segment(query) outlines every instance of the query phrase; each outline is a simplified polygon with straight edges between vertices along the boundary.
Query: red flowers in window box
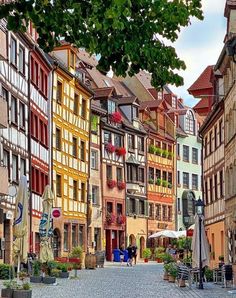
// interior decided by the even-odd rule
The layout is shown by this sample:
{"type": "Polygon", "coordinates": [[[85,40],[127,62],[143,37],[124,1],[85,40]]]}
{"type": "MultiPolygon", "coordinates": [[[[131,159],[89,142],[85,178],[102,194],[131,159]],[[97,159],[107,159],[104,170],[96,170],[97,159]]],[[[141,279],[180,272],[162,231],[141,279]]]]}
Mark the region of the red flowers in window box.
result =
{"type": "Polygon", "coordinates": [[[105,146],[106,151],[110,153],[114,153],[116,149],[115,146],[110,143],[107,143],[105,146]]]}
{"type": "Polygon", "coordinates": [[[122,190],[125,189],[126,185],[125,182],[119,181],[118,181],[117,185],[118,189],[122,190]]]}
{"type": "Polygon", "coordinates": [[[115,148],[117,149],[115,150],[117,155],[120,156],[124,156],[126,153],[126,149],[123,147],[117,147],[119,148],[115,148]]]}
{"type": "Polygon", "coordinates": [[[121,123],[122,119],[121,114],[118,112],[113,112],[110,116],[110,120],[113,122],[118,124],[121,123]]]}
{"type": "Polygon", "coordinates": [[[120,214],[120,215],[117,216],[117,224],[124,224],[126,219],[126,217],[125,216],[120,214]]]}
{"type": "Polygon", "coordinates": [[[107,182],[107,186],[111,189],[113,189],[116,185],[116,181],[114,180],[108,180],[107,182]]]}
{"type": "Polygon", "coordinates": [[[111,224],[115,222],[115,215],[109,212],[107,212],[106,219],[107,224],[111,224]]]}

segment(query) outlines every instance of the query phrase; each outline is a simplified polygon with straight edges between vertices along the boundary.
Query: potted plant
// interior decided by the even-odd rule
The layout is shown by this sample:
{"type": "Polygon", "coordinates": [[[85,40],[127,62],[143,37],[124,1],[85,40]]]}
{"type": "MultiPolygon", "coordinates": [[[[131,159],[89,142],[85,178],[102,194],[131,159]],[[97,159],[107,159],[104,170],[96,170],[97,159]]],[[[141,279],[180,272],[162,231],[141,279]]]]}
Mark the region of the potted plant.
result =
{"type": "Polygon", "coordinates": [[[60,278],[68,278],[69,276],[69,274],[67,264],[62,264],[60,267],[61,271],[60,274],[60,278]]]}
{"type": "Polygon", "coordinates": [[[168,158],[171,159],[172,159],[173,155],[173,153],[169,151],[168,152],[168,158]]]}
{"type": "Polygon", "coordinates": [[[107,182],[107,186],[111,189],[113,189],[116,185],[116,181],[111,179],[110,178],[107,182]]]}
{"type": "Polygon", "coordinates": [[[122,119],[122,117],[120,113],[118,112],[113,112],[110,116],[110,120],[115,123],[117,124],[121,123],[122,119]]]}
{"type": "Polygon", "coordinates": [[[111,212],[107,212],[106,219],[107,224],[111,224],[115,222],[115,218],[114,214],[110,213],[111,212]]]}
{"type": "Polygon", "coordinates": [[[107,143],[105,146],[106,151],[109,153],[114,153],[116,148],[115,147],[115,146],[110,143],[107,143]]]}
{"type": "Polygon", "coordinates": [[[125,156],[126,152],[126,149],[123,147],[119,147],[115,149],[116,155],[119,156],[125,156]]]}
{"type": "Polygon", "coordinates": [[[156,181],[156,185],[160,186],[162,181],[160,178],[157,178],[156,181]]]}
{"type": "Polygon", "coordinates": [[[143,250],[143,254],[144,262],[147,263],[151,256],[151,252],[150,248],[146,248],[143,250]]]}
{"type": "Polygon", "coordinates": [[[167,253],[163,253],[161,257],[162,261],[166,264],[173,262],[174,262],[174,258],[169,254],[167,253]]]}
{"type": "Polygon", "coordinates": [[[125,189],[126,185],[125,182],[121,181],[118,181],[117,186],[119,190],[121,190],[125,189]]]}
{"type": "Polygon", "coordinates": [[[13,298],[31,298],[32,296],[32,290],[30,285],[31,284],[27,282],[23,282],[22,285],[18,285],[16,289],[13,290],[13,298]]]}
{"type": "Polygon", "coordinates": [[[156,147],[155,154],[159,156],[161,156],[162,152],[162,149],[158,147],[156,147]]]}
{"type": "Polygon", "coordinates": [[[169,272],[168,274],[169,267],[169,263],[165,263],[167,264],[164,264],[164,271],[163,280],[169,280],[169,272]]]}
{"type": "Polygon", "coordinates": [[[162,185],[163,187],[167,187],[168,183],[166,180],[162,180],[162,185]]]}
{"type": "Polygon", "coordinates": [[[156,146],[152,144],[150,144],[148,150],[149,153],[154,154],[155,154],[156,150],[156,146]]]}
{"type": "Polygon", "coordinates": [[[149,178],[148,183],[150,184],[154,184],[154,180],[151,178],[149,178]]]}
{"type": "Polygon", "coordinates": [[[44,263],[42,264],[43,278],[43,283],[48,284],[52,284],[56,283],[56,277],[54,276],[52,276],[52,270],[55,269],[56,269],[57,265],[58,264],[54,261],[49,261],[51,262],[44,263]]]}
{"type": "Polygon", "coordinates": [[[154,251],[157,262],[160,263],[162,262],[162,257],[165,250],[165,248],[160,246],[160,247],[155,248],[155,251],[154,251]]]}
{"type": "Polygon", "coordinates": [[[30,282],[35,283],[41,283],[42,281],[42,276],[40,276],[41,270],[41,265],[40,261],[36,260],[33,263],[33,274],[34,275],[30,276],[30,282]]]}
{"type": "Polygon", "coordinates": [[[168,151],[166,150],[162,150],[162,157],[166,158],[168,155],[168,151]]]}
{"type": "Polygon", "coordinates": [[[168,264],[170,266],[168,266],[169,282],[174,283],[178,273],[178,271],[176,263],[172,262],[168,264]]]}
{"type": "Polygon", "coordinates": [[[17,282],[13,280],[6,280],[8,281],[4,281],[3,284],[4,287],[6,287],[1,290],[1,295],[2,297],[11,298],[13,297],[13,292],[14,290],[17,286],[17,282]]]}
{"type": "Polygon", "coordinates": [[[117,224],[124,224],[125,222],[125,216],[124,216],[121,214],[120,213],[117,217],[117,224]]]}

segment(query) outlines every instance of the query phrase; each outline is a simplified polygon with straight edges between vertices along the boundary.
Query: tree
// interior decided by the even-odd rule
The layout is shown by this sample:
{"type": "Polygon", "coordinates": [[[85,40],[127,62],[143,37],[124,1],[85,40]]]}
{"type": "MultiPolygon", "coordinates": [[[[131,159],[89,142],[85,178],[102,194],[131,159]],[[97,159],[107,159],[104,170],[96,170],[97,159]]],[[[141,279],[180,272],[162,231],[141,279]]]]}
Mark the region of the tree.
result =
{"type": "Polygon", "coordinates": [[[174,70],[185,69],[185,64],[177,55],[174,48],[165,44],[163,38],[173,42],[178,38],[181,27],[189,25],[191,16],[203,19],[201,8],[201,0],[79,0],[20,0],[0,6],[0,19],[6,18],[8,23],[8,29],[14,31],[26,31],[29,21],[32,21],[39,35],[38,43],[43,50],[47,52],[59,43],[62,38],[78,47],[84,48],[91,54],[101,54],[98,66],[99,69],[108,72],[111,66],[116,75],[126,76],[127,70],[130,77],[142,69],[152,73],[152,83],[157,89],[168,83],[178,85],[183,84],[183,80],[174,70]]]}

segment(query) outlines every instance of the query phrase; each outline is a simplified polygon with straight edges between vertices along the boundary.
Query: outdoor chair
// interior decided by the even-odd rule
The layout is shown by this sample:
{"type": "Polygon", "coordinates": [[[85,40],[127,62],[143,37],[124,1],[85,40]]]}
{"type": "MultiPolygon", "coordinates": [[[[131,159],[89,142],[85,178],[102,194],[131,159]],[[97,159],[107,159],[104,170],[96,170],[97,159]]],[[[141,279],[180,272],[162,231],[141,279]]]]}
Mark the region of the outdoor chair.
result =
{"type": "Polygon", "coordinates": [[[224,287],[227,288],[228,282],[231,282],[231,287],[233,287],[234,282],[233,278],[233,274],[232,265],[223,265],[222,268],[222,276],[223,274],[222,282],[224,287]]]}

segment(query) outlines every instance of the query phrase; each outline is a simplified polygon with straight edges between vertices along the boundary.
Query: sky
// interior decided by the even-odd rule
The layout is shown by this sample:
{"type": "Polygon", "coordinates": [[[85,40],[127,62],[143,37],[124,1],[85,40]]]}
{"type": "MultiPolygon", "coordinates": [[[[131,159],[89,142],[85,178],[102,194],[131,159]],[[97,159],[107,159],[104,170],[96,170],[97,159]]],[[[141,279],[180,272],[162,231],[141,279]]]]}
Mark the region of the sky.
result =
{"type": "Polygon", "coordinates": [[[180,71],[179,73],[184,79],[184,85],[180,87],[170,86],[171,89],[175,94],[184,99],[184,103],[189,106],[193,106],[199,101],[190,95],[187,90],[198,77],[205,68],[209,65],[214,65],[218,59],[218,58],[223,47],[223,41],[226,31],[226,19],[224,16],[224,12],[225,0],[202,0],[204,19],[205,20],[201,21],[192,18],[190,27],[183,28],[176,43],[173,44],[179,57],[184,60],[187,67],[185,71],[180,71]]]}

